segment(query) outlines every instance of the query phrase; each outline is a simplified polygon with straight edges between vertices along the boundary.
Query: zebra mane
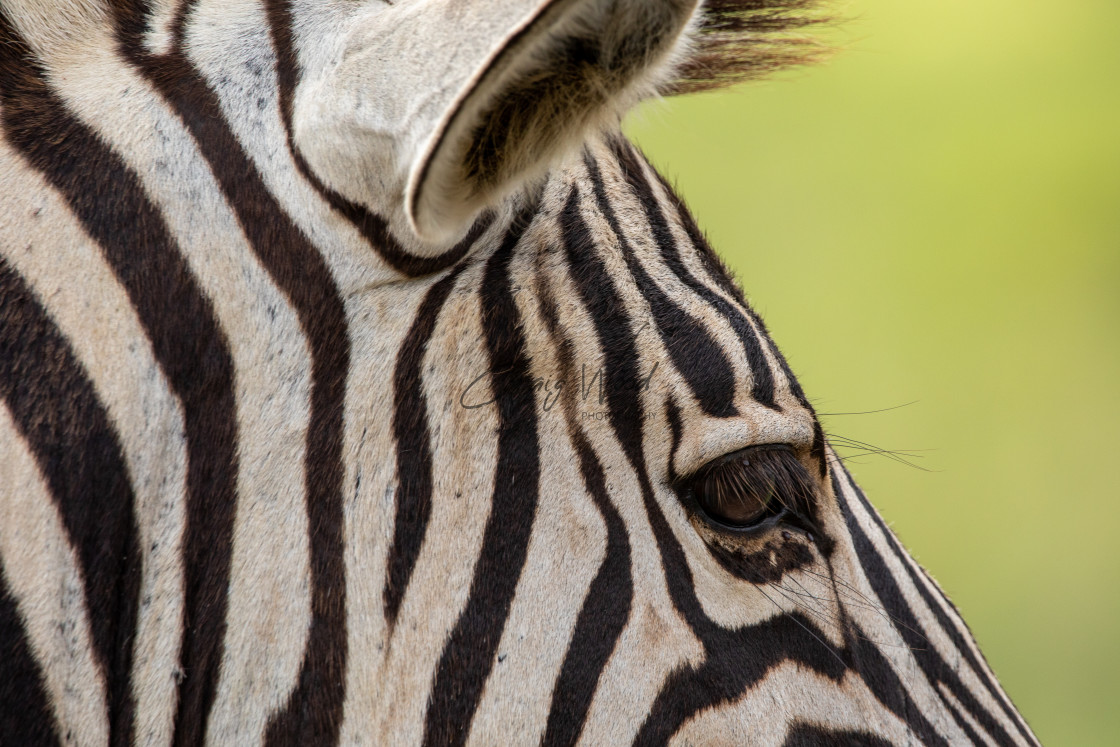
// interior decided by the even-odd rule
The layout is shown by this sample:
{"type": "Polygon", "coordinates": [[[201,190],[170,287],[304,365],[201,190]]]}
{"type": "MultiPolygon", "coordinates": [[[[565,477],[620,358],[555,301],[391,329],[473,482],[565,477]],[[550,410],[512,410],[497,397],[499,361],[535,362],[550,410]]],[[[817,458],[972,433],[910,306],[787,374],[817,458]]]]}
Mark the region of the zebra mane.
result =
{"type": "Polygon", "coordinates": [[[827,56],[828,48],[818,39],[799,31],[834,20],[821,12],[819,0],[706,0],[699,12],[691,49],[662,93],[673,95],[720,89],[743,81],[758,79],[774,71],[797,65],[819,62],[827,56]]]}

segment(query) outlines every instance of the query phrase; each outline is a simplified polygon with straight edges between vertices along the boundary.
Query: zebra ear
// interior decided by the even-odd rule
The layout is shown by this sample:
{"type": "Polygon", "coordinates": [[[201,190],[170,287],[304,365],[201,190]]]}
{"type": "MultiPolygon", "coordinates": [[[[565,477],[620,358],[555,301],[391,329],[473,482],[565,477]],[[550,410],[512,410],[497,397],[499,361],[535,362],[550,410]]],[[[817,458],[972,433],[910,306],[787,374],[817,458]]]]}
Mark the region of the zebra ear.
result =
{"type": "Polygon", "coordinates": [[[656,90],[674,66],[674,53],[699,0],[419,0],[387,7],[359,24],[350,34],[340,63],[301,105],[297,99],[296,135],[312,166],[347,196],[401,211],[416,235],[425,242],[441,243],[460,233],[478,211],[516,190],[579,144],[591,129],[615,121],[640,98],[656,90]],[[384,169],[377,177],[355,175],[364,166],[384,169]],[[378,149],[379,155],[355,153],[355,149],[378,149]],[[346,148],[360,163],[345,163],[346,148]],[[387,184],[386,167],[395,183],[387,184]]]}
{"type": "Polygon", "coordinates": [[[546,169],[561,154],[579,144],[590,128],[616,120],[641,97],[653,92],[668,68],[672,52],[695,7],[696,0],[556,0],[538,3],[524,20],[505,29],[494,41],[491,55],[473,72],[444,114],[413,166],[407,193],[407,210],[420,235],[434,235],[462,223],[481,207],[496,200],[546,169]]]}

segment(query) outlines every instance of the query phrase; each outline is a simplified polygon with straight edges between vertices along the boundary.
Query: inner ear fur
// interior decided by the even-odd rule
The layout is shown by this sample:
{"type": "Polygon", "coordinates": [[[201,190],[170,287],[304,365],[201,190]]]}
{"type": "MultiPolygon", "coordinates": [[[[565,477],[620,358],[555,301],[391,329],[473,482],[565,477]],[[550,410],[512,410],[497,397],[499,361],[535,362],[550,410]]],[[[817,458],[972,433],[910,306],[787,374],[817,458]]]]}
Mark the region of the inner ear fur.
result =
{"type": "Polygon", "coordinates": [[[405,199],[410,223],[421,238],[438,241],[456,233],[478,210],[497,201],[546,170],[550,164],[581,143],[591,129],[616,123],[623,113],[645,95],[652,94],[673,70],[675,49],[696,8],[697,0],[554,0],[539,3],[535,13],[496,44],[492,56],[479,67],[447,109],[410,171],[405,199]]]}

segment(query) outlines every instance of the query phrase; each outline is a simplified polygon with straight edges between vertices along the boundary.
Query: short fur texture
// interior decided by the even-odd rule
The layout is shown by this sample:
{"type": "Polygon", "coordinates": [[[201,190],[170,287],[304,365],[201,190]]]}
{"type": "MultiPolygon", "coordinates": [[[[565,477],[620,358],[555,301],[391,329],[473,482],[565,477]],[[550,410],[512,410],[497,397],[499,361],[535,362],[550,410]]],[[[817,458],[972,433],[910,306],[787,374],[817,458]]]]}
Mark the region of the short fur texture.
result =
{"type": "Polygon", "coordinates": [[[792,59],[755,44],[754,31],[791,27],[791,6],[696,5],[687,0],[62,0],[0,0],[0,744],[173,745],[751,744],[1037,745],[947,598],[901,547],[830,449],[811,405],[781,353],[672,190],[616,127],[624,109],[680,74],[708,85],[792,59]],[[719,486],[747,526],[713,522],[686,488],[734,456],[736,475],[719,486]],[[750,501],[773,507],[757,522],[750,501]]]}

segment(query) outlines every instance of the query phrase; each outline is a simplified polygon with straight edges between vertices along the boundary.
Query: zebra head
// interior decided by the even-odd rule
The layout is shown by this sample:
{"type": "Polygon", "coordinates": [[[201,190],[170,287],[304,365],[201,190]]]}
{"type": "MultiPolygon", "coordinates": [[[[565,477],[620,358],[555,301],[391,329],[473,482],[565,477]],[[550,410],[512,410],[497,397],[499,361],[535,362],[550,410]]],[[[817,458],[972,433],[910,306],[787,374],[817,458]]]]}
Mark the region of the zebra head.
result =
{"type": "Polygon", "coordinates": [[[676,194],[618,129],[622,113],[647,96],[710,88],[812,56],[812,47],[785,32],[805,23],[806,0],[455,0],[86,2],[47,18],[36,4],[5,0],[0,5],[0,164],[4,176],[0,297],[1,469],[0,697],[0,743],[51,732],[80,742],[394,744],[1037,744],[947,598],[900,545],[838,461],[791,370],[676,194]]]}

